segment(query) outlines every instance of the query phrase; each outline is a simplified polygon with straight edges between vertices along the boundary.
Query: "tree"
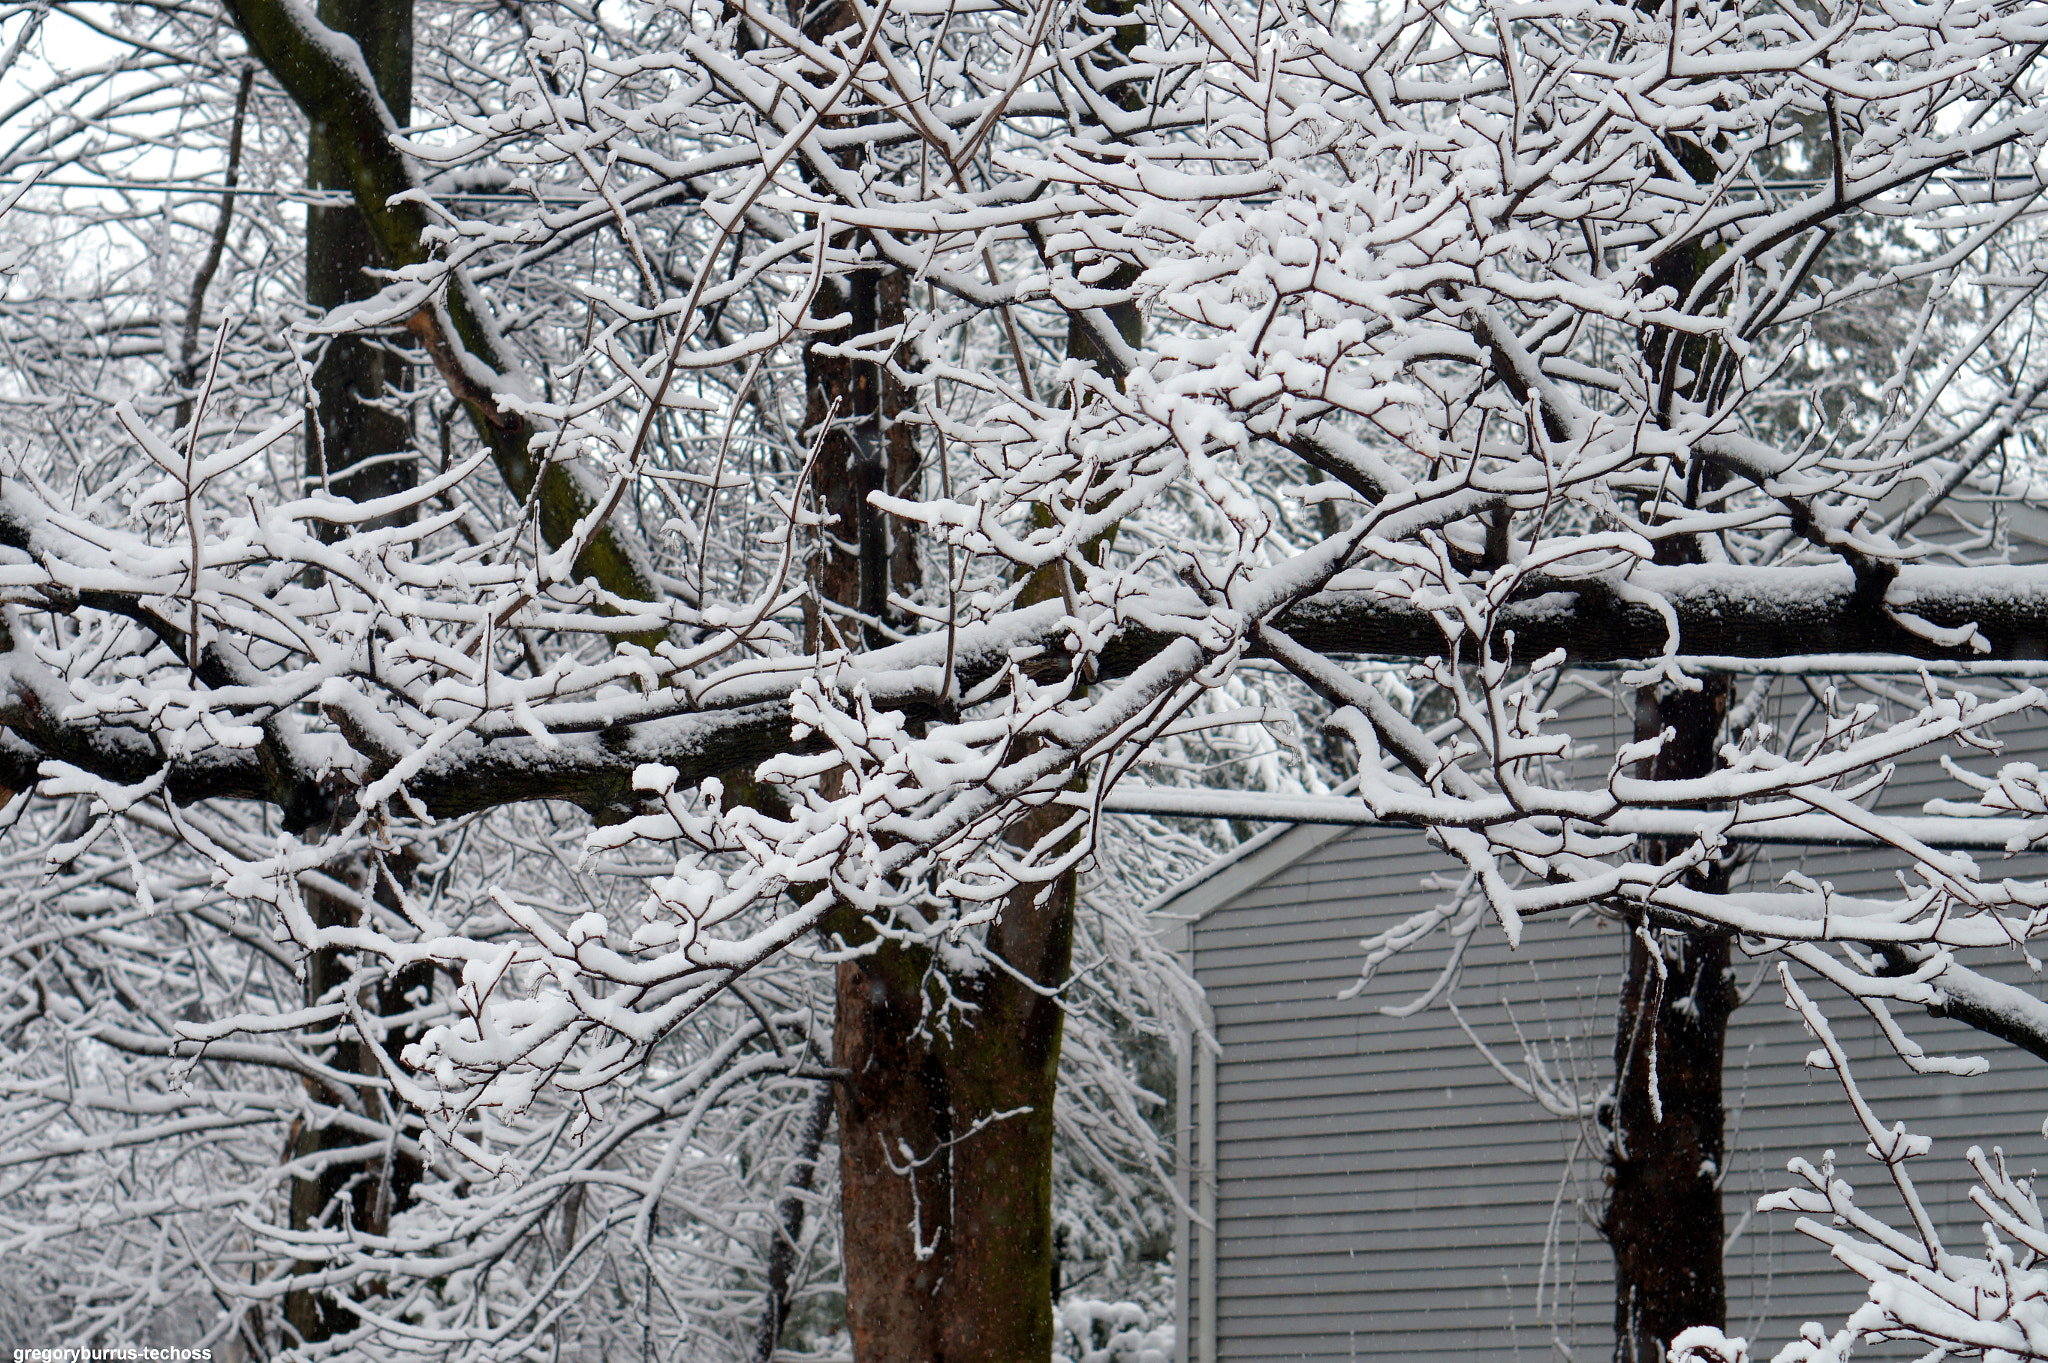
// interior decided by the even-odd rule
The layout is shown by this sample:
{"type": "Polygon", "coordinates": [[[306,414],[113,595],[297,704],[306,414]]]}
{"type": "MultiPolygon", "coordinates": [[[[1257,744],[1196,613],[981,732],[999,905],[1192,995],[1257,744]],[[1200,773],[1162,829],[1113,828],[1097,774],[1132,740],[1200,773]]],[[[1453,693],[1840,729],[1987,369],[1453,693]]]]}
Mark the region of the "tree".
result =
{"type": "MultiPolygon", "coordinates": [[[[1130,911],[1080,912],[1104,802],[1150,756],[1256,723],[1283,734],[1325,720],[1353,745],[1363,805],[1424,828],[1467,866],[1511,938],[1524,916],[1587,907],[1654,928],[1767,941],[1869,1004],[1937,1005],[2048,1047],[2039,1007],[2014,1013],[1956,954],[2028,938],[2036,894],[1937,844],[1983,845],[1984,818],[1880,819],[1854,804],[1896,754],[1985,734],[2040,695],[1983,703],[1939,677],[2029,669],[2048,635],[2048,572],[1997,566],[1996,537],[1932,566],[1911,534],[1928,509],[1998,464],[2048,390],[2025,345],[2044,275],[2030,259],[2044,10],[1964,3],[1880,15],[1851,5],[1410,7],[1361,32],[1314,4],[946,6],[422,9],[411,128],[358,46],[297,0],[232,0],[259,79],[255,161],[283,165],[294,115],[319,130],[381,262],[378,290],[310,320],[308,335],[409,335],[439,383],[407,428],[423,477],[366,500],[273,476],[305,389],[278,338],[221,325],[205,373],[135,350],[117,420],[24,434],[0,494],[10,616],[0,773],[78,931],[24,925],[8,955],[21,1028],[52,1028],[165,1095],[121,1136],[48,1123],[60,1075],[24,1048],[20,1137],[41,1161],[164,1142],[199,1118],[150,1055],[293,1076],[239,1107],[352,1134],[263,1173],[326,1188],[321,1207],[250,1232],[216,1321],[295,1292],[333,1303],[351,1349],[515,1352],[598,1307],[575,1251],[623,1227],[642,1300],[603,1319],[680,1341],[747,1291],[785,1318],[788,1257],[712,1263],[731,1217],[681,1212],[675,1165],[703,1156],[783,1246],[821,1150],[816,1085],[834,1085],[848,1203],[848,1316],[861,1357],[1043,1357],[1050,1349],[1056,1075],[1078,1018],[1151,1020],[1185,1004],[1130,911]],[[1676,708],[1739,658],[1828,674],[1843,655],[1927,671],[1925,706],[1899,725],[1846,711],[1811,748],[1652,723],[1592,787],[1563,779],[1540,688],[1563,663],[1618,664],[1676,708]],[[1916,858],[1916,878],[1882,906],[1726,884],[1710,864],[1737,821],[1851,825],[1916,858]],[[1790,439],[1782,381],[1829,339],[1824,322],[1916,299],[1873,387],[1790,439]],[[1446,715],[1432,738],[1357,666],[1361,656],[1410,659],[1446,715]],[[165,902],[205,930],[174,949],[151,937],[151,997],[129,982],[132,927],[165,902]],[[1870,251],[1846,281],[1819,273],[1828,244],[1872,220],[1903,224],[1913,251],[1870,251]],[[261,1006],[243,1007],[204,948],[223,933],[262,956],[261,1006]],[[1826,173],[1791,183],[1750,173],[1790,140],[1827,128],[1826,173]],[[308,960],[347,967],[307,995],[289,973],[308,960]],[[508,1248],[553,1216],[554,1259],[508,1248]],[[630,1186],[598,1226],[578,1199],[630,1186]],[[932,1310],[890,1309],[932,1272],[932,1310]],[[819,970],[836,973],[828,1041],[819,970]]],[[[234,102],[197,15],[133,7],[110,88],[138,148],[152,107],[190,69],[212,82],[194,151],[214,156],[234,102]]],[[[1117,1119],[1064,1124],[1112,1181],[1154,1149],[1111,1047],[1090,1045],[1079,1075],[1117,1119]]],[[[19,298],[22,391],[40,394],[89,343],[62,321],[77,269],[19,298]]],[[[2027,772],[1985,775],[1977,808],[2034,810],[2027,772]]],[[[23,142],[15,167],[62,151],[62,129],[23,142]]],[[[1236,791],[1217,810],[1252,819],[1279,806],[1236,791]]],[[[168,272],[197,242],[142,253],[168,272]]]]}

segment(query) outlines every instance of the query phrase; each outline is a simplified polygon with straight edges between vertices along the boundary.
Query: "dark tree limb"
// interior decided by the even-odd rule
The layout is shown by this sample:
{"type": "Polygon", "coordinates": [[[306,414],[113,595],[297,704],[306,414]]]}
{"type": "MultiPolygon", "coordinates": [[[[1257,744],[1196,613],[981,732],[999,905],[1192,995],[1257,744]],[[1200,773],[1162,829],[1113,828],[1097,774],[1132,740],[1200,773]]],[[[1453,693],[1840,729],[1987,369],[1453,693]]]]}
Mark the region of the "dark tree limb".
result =
{"type": "MultiPolygon", "coordinates": [[[[1682,654],[1757,659],[1835,653],[2001,662],[2048,658],[2048,568],[1903,568],[1882,603],[1861,596],[1854,572],[1844,565],[1752,570],[1682,565],[1641,569],[1629,584],[1668,603],[1679,623],[1682,654]],[[1890,617],[1901,610],[1941,628],[1977,623],[1990,649],[1981,653],[1938,646],[1890,617]]],[[[412,796],[438,818],[531,800],[561,799],[599,813],[633,805],[632,771],[642,761],[675,765],[685,785],[756,763],[789,747],[789,696],[803,673],[757,673],[697,690],[695,704],[668,691],[641,703],[537,707],[534,715],[562,737],[551,751],[510,727],[487,722],[443,751],[407,785],[412,796]]],[[[1516,657],[1529,661],[1561,647],[1573,664],[1596,665],[1654,657],[1664,649],[1667,622],[1655,605],[1603,582],[1536,579],[1499,614],[1499,631],[1514,630],[1516,657]]],[[[164,759],[140,729],[68,720],[18,674],[1,690],[0,786],[31,786],[39,759],[54,758],[131,785],[153,776],[164,759]]],[[[1319,593],[1271,622],[1304,649],[1326,656],[1424,657],[1446,648],[1432,616],[1367,589],[1319,593]]],[[[1060,676],[1071,670],[1062,605],[1055,600],[1018,611],[1001,622],[961,630],[955,642],[955,676],[962,691],[986,681],[1013,662],[1035,675],[1060,676]]],[[[312,804],[317,771],[265,774],[259,754],[210,750],[176,760],[167,787],[181,801],[220,797],[312,804]]],[[[936,634],[863,655],[857,670],[874,704],[927,721],[946,717],[937,700],[947,640],[936,634]]],[[[1126,676],[1176,637],[1158,629],[1129,626],[1096,659],[1099,679],[1126,676]]],[[[31,522],[0,506],[0,543],[22,549],[62,577],[31,522]]],[[[59,609],[87,604],[58,593],[59,609]]],[[[100,595],[92,605],[132,605],[100,595]]]]}
{"type": "Polygon", "coordinates": [[[829,1081],[821,1082],[814,1093],[798,1137],[798,1150],[791,1175],[777,1206],[771,1232],[774,1237],[769,1250],[766,1299],[754,1342],[753,1363],[771,1363],[784,1329],[792,1301],[792,1282],[807,1205],[807,1195],[815,1184],[820,1149],[835,1109],[834,1085],[829,1081]]]}
{"type": "MultiPolygon", "coordinates": [[[[1730,967],[1730,937],[1725,931],[1654,932],[1639,920],[1630,935],[1614,1043],[1615,1085],[1612,1105],[1602,1113],[1608,1139],[1604,1155],[1610,1192],[1600,1225],[1615,1258],[1615,1363],[1661,1363],[1668,1342],[1687,1327],[1727,1325],[1720,1174],[1725,1164],[1725,1113],[1722,1082],[1726,1027],[1737,997],[1730,967]]],[[[1665,683],[1637,691],[1634,733],[1637,741],[1667,735],[1662,749],[1637,767],[1640,777],[1668,780],[1696,779],[1713,771],[1733,688],[1722,674],[1692,692],[1665,683]]],[[[1689,888],[1712,894],[1727,892],[1732,863],[1712,859],[1684,874],[1689,888]]],[[[1654,862],[1679,856],[1689,839],[1650,839],[1646,857],[1654,862]]]]}
{"type": "Polygon", "coordinates": [[[190,391],[198,380],[199,334],[203,322],[206,293],[222,259],[230,229],[237,192],[247,110],[256,73],[253,65],[244,65],[239,78],[233,113],[222,197],[208,252],[194,278],[180,340],[179,385],[188,392],[179,401],[175,423],[182,429],[189,425],[194,416],[190,391]]]}
{"type": "MultiPolygon", "coordinates": [[[[2048,1004],[2022,988],[1996,981],[1952,960],[1929,982],[1941,993],[1942,1001],[1927,1010],[1934,1016],[1951,1018],[2016,1046],[2041,1059],[2048,1060],[2048,1004]]],[[[1885,944],[1878,949],[1888,975],[1907,975],[1917,970],[1933,955],[1931,949],[1901,944],[1885,944]]]]}
{"type": "MultiPolygon", "coordinates": [[[[353,40],[326,27],[300,0],[227,0],[227,9],[259,59],[314,125],[348,130],[328,143],[335,175],[349,183],[359,212],[386,264],[393,269],[427,263],[431,253],[422,238],[431,218],[423,204],[401,196],[424,189],[416,169],[399,145],[397,126],[353,40]]],[[[521,501],[534,500],[542,537],[553,547],[569,540],[579,520],[596,508],[598,489],[578,464],[539,461],[530,445],[539,432],[528,417],[502,402],[514,364],[487,305],[460,268],[450,268],[444,294],[424,304],[408,322],[487,447],[509,491],[521,501]]],[[[591,578],[622,599],[659,600],[655,574],[641,549],[609,524],[595,534],[572,568],[578,579],[591,578]]],[[[632,640],[651,647],[663,636],[652,634],[632,640]]]]}

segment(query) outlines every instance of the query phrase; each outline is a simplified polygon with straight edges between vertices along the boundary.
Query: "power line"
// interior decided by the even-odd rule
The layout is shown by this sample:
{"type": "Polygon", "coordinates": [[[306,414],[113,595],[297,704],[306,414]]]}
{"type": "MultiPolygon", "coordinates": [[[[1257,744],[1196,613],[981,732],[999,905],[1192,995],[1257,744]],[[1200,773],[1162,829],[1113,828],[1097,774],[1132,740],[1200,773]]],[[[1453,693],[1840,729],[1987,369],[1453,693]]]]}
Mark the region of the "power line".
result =
{"type": "MultiPolygon", "coordinates": [[[[165,182],[41,178],[22,191],[46,188],[104,190],[118,192],[188,193],[196,197],[217,198],[230,192],[226,185],[165,182]]],[[[432,192],[435,201],[490,202],[575,206],[592,202],[596,196],[539,195],[504,192],[451,190],[432,192]]],[[[349,206],[354,200],[346,191],[262,188],[237,185],[232,191],[238,197],[272,198],[318,206],[349,206]]]]}

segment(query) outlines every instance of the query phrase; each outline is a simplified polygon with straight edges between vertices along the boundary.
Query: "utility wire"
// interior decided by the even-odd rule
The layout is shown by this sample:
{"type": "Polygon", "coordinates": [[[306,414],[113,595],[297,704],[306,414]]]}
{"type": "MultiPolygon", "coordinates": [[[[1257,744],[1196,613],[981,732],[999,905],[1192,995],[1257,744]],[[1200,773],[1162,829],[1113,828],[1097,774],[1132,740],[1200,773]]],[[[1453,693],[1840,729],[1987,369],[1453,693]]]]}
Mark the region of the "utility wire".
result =
{"type": "MultiPolygon", "coordinates": [[[[184,194],[215,200],[225,191],[225,185],[202,182],[161,182],[40,178],[29,189],[56,188],[184,194]]],[[[582,205],[593,201],[592,196],[456,190],[430,191],[436,201],[536,203],[567,206],[582,205]]],[[[354,201],[346,191],[318,191],[302,189],[267,189],[238,185],[234,191],[237,196],[262,197],[325,207],[346,206],[354,201]]]]}

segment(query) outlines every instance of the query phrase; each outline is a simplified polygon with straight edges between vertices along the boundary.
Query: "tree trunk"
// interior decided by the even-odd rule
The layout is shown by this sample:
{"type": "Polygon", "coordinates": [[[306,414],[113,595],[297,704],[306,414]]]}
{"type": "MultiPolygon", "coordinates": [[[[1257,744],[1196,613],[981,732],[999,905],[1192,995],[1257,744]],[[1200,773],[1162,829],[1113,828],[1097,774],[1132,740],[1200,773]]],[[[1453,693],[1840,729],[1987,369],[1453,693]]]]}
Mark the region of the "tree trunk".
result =
{"type": "MultiPolygon", "coordinates": [[[[858,1363],[1041,1363],[1052,1355],[1052,1120],[1064,1015],[1054,994],[1070,967],[1076,878],[1071,872],[1044,889],[1015,891],[988,937],[987,949],[1009,967],[950,979],[953,996],[964,1007],[944,1025],[939,996],[929,992],[930,952],[891,944],[839,968],[834,1063],[850,1072],[839,1098],[844,1248],[849,1326],[858,1363]]],[[[1033,814],[1021,837],[1043,836],[1055,815],[1033,814]]],[[[834,930],[858,933],[856,924],[840,919],[834,930]]]]}
{"type": "MultiPolygon", "coordinates": [[[[837,1088],[848,1325],[857,1359],[910,1363],[946,1357],[941,1328],[951,1309],[947,1289],[958,1282],[953,1263],[955,1129],[949,1070],[926,991],[933,960],[927,949],[888,942],[837,970],[834,1061],[849,1076],[837,1088]]],[[[808,630],[812,648],[864,648],[883,642],[889,592],[915,562],[888,519],[867,500],[886,486],[896,446],[910,435],[891,426],[881,364],[823,351],[902,320],[903,282],[874,270],[849,274],[819,291],[816,315],[850,314],[849,325],[815,336],[806,353],[806,440],[818,450],[811,482],[828,523],[821,533],[814,562],[816,589],[808,630]]],[[[848,909],[828,918],[827,934],[851,942],[872,942],[872,928],[848,909]]],[[[847,17],[833,13],[812,26],[827,34],[847,17]]]]}
{"type": "MultiPolygon", "coordinates": [[[[955,1128],[953,1252],[942,1324],[945,1363],[1041,1363],[1052,1356],[1054,1255],[1052,1181],[1055,1100],[1064,1015],[1054,991],[1065,982],[1070,967],[1077,878],[1071,871],[1047,887],[1023,887],[1013,893],[989,935],[988,950],[1011,968],[974,975],[972,1026],[955,1030],[949,1078],[955,1128]]],[[[1064,811],[1038,811],[1028,819],[1020,841],[1052,832],[1064,811]]]]}
{"type": "MultiPolygon", "coordinates": [[[[1725,1159],[1722,1075],[1727,1020],[1736,1000],[1726,934],[1652,930],[1637,920],[1631,935],[1617,1022],[1614,1107],[1607,1158],[1610,1195],[1603,1226],[1615,1259],[1615,1357],[1618,1363],[1662,1363],[1669,1340],[1686,1327],[1727,1325],[1720,1180],[1725,1159]]],[[[1636,693],[1635,740],[1672,732],[1659,754],[1638,764],[1637,775],[1654,780],[1694,779],[1713,772],[1732,689],[1728,675],[1716,673],[1689,690],[1665,682],[1636,693]]],[[[1718,368],[1719,343],[1653,326],[1643,348],[1645,367],[1659,385],[1657,420],[1668,426],[1680,401],[1697,402],[1718,368]]],[[[1703,239],[1680,241],[1654,261],[1649,288],[1670,287],[1686,298],[1713,257],[1703,239]]],[[[1688,134],[1667,137],[1665,148],[1694,182],[1711,182],[1718,171],[1708,150],[1688,134]]],[[[1694,508],[1725,481],[1725,472],[1697,453],[1692,459],[1683,502],[1694,508]]],[[[1713,895],[1727,891],[1732,863],[1714,858],[1684,873],[1690,886],[1713,895]]],[[[1689,539],[1664,539],[1655,560],[1667,565],[1704,562],[1703,547],[1689,539]]],[[[1689,842],[1652,839],[1645,850],[1658,863],[1684,852],[1689,842]]],[[[1653,12],[1651,0],[1637,0],[1639,10],[1653,12]]]]}
{"type": "MultiPolygon", "coordinates": [[[[1651,930],[1639,923],[1631,935],[1615,1040],[1616,1093],[1607,1159],[1610,1194],[1602,1227],[1615,1259],[1616,1363],[1661,1363],[1669,1339],[1693,1325],[1726,1326],[1720,1174],[1724,1164],[1723,1051],[1728,1017],[1735,1000],[1726,935],[1651,930]]],[[[1637,774],[1662,781],[1703,776],[1716,766],[1715,749],[1729,704],[1729,679],[1721,675],[1705,679],[1697,693],[1663,685],[1638,692],[1635,737],[1643,741],[1671,727],[1674,737],[1637,774]]],[[[1730,868],[1715,861],[1687,875],[1694,887],[1711,894],[1725,891],[1730,868]]],[[[1686,845],[1655,841],[1648,850],[1654,860],[1674,855],[1686,845]]]]}
{"type": "MultiPolygon", "coordinates": [[[[321,33],[310,32],[286,0],[223,0],[227,11],[271,75],[307,116],[317,138],[314,172],[339,171],[377,248],[389,265],[418,265],[433,255],[425,236],[433,215],[409,193],[421,187],[416,168],[385,119],[400,123],[409,118],[410,0],[343,0],[319,11],[324,22],[363,27],[365,61],[393,63],[388,69],[368,72],[376,89],[362,84],[362,69],[321,33]],[[396,63],[403,58],[407,80],[397,80],[396,63]],[[344,134],[324,137],[334,127],[344,134]]],[[[541,539],[558,548],[597,506],[593,475],[576,460],[538,459],[531,443],[538,433],[528,416],[500,407],[495,378],[518,369],[485,297],[458,267],[431,301],[405,322],[489,452],[511,496],[533,505],[541,539]]],[[[591,532],[571,570],[576,581],[591,577],[622,599],[657,602],[662,593],[644,549],[626,526],[612,520],[591,532]]],[[[374,476],[373,471],[342,462],[323,449],[317,463],[331,474],[374,476]]],[[[656,628],[622,638],[650,650],[666,640],[666,629],[656,628]]]]}
{"type": "Polygon", "coordinates": [[[951,1208],[952,1110],[943,1061],[934,1052],[932,1032],[919,1029],[925,1014],[924,982],[929,953],[887,945],[873,955],[838,966],[834,1053],[835,1065],[849,1072],[838,1093],[844,1266],[849,1330],[858,1363],[923,1363],[943,1357],[939,1334],[953,1246],[947,1223],[951,1208]]]}
{"type": "MultiPolygon", "coordinates": [[[[1049,992],[1064,981],[1070,960],[1074,880],[1067,875],[1040,897],[1020,890],[988,933],[987,950],[1010,966],[948,981],[961,1011],[942,1017],[946,1002],[930,985],[935,963],[929,949],[889,942],[838,971],[835,1064],[849,1072],[838,1099],[849,1330],[860,1363],[1024,1363],[1051,1357],[1051,1189],[1053,1104],[1063,1014],[1049,992]]],[[[914,543],[867,502],[871,493],[914,477],[918,465],[909,427],[893,424],[907,397],[879,364],[812,352],[807,360],[809,434],[821,451],[814,477],[824,511],[835,519],[821,540],[817,570],[822,604],[844,609],[813,617],[826,646],[863,647],[883,640],[897,616],[888,597],[915,586],[914,543]]],[[[831,345],[903,320],[901,279],[864,272],[842,280],[842,293],[818,306],[852,313],[849,328],[817,338],[831,345]]],[[[872,930],[849,913],[840,913],[827,930],[853,943],[872,939],[872,930]]],[[[1034,816],[1019,835],[1034,841],[1053,828],[1034,816]]]]}
{"type": "MultiPolygon", "coordinates": [[[[410,386],[408,368],[398,354],[399,342],[391,336],[344,335],[328,338],[313,375],[314,406],[307,429],[306,462],[309,484],[350,500],[361,501],[401,492],[414,485],[416,475],[410,419],[393,405],[410,386]]],[[[323,311],[373,296],[381,284],[369,271],[383,264],[366,221],[352,203],[307,208],[305,278],[306,303],[323,311]]],[[[413,0],[321,0],[317,14],[325,25],[357,41],[381,96],[399,126],[409,122],[412,76],[413,0]]],[[[316,118],[309,131],[307,178],[310,189],[344,195],[353,192],[353,179],[341,163],[336,142],[356,135],[352,128],[330,128],[316,118]]]]}
{"type": "MultiPolygon", "coordinates": [[[[838,1097],[848,1324],[859,1363],[1030,1363],[1051,1357],[1053,1110],[1063,1014],[1051,992],[1064,982],[1070,962],[1075,879],[1069,874],[1046,889],[1014,893],[987,937],[987,950],[1010,967],[949,978],[952,1004],[930,986],[936,964],[929,949],[888,942],[838,972],[835,1063],[849,1073],[838,1097]]],[[[867,500],[874,491],[900,489],[918,474],[913,428],[894,421],[910,398],[881,363],[808,351],[808,436],[819,448],[814,478],[822,508],[833,520],[821,540],[817,567],[820,604],[811,631],[826,646],[873,647],[902,622],[889,597],[916,587],[915,543],[867,500]]],[[[815,338],[831,346],[903,321],[905,284],[899,275],[864,272],[845,277],[818,311],[851,313],[849,327],[815,338]]],[[[843,911],[827,929],[851,943],[873,939],[872,929],[843,911]]],[[[1050,813],[1025,819],[1017,837],[1033,843],[1056,827],[1050,813]]]]}
{"type": "MultiPolygon", "coordinates": [[[[948,976],[949,999],[930,987],[938,964],[928,949],[889,942],[838,969],[835,1063],[850,1073],[838,1094],[848,1322],[857,1363],[1044,1363],[1052,1353],[1054,1262],[1052,1195],[1054,1108],[1064,1015],[1056,995],[1070,969],[1078,876],[1070,872],[1046,886],[1023,886],[1010,895],[984,946],[1004,967],[948,976]]],[[[903,624],[889,598],[917,586],[916,545],[909,534],[867,503],[876,490],[906,491],[921,467],[911,427],[896,422],[911,396],[880,364],[817,351],[903,322],[907,281],[898,273],[848,275],[813,306],[818,315],[851,314],[847,328],[816,337],[806,356],[808,438],[821,443],[814,478],[823,512],[835,519],[819,548],[818,595],[840,611],[814,616],[811,637],[824,645],[873,646],[903,624]]],[[[1065,812],[1041,809],[1021,819],[1014,840],[1032,846],[1056,830],[1065,812]]],[[[1144,38],[1142,23],[1124,23],[1102,63],[1122,62],[1144,38]]],[[[1088,328],[1070,325],[1068,355],[1108,366],[1088,328]]],[[[1108,309],[1126,345],[1139,344],[1142,320],[1134,303],[1108,309]]],[[[873,931],[842,910],[825,929],[849,943],[871,940],[873,931]]],[[[834,6],[806,27],[818,38],[855,22],[851,7],[834,6]]],[[[1022,590],[1025,601],[1060,595],[1057,569],[1022,590]]],[[[1105,91],[1126,109],[1142,106],[1142,90],[1105,81],[1105,91]]],[[[1129,286],[1137,270],[1124,264],[1095,288],[1129,286]]],[[[1109,12],[1128,18],[1131,0],[1113,0],[1109,12]]]]}
{"type": "MultiPolygon", "coordinates": [[[[415,485],[411,421],[395,404],[410,384],[393,338],[347,335],[329,338],[313,373],[313,405],[307,425],[306,468],[309,485],[355,502],[391,495],[415,485]]],[[[369,1233],[384,1234],[394,1211],[406,1206],[423,1170],[393,1148],[371,1146],[359,1135],[315,1125],[297,1127],[290,1154],[299,1160],[345,1149],[355,1154],[292,1186],[290,1218],[293,1229],[349,1224],[369,1233]]],[[[374,295],[380,284],[368,271],[383,264],[367,224],[353,203],[307,209],[305,277],[306,302],[323,311],[374,295]]],[[[413,0],[321,0],[317,15],[325,25],[356,40],[391,116],[402,126],[411,114],[413,0]]],[[[282,1309],[288,1330],[307,1343],[328,1339],[352,1326],[354,1314],[322,1292],[288,1293],[282,1309]]],[[[354,185],[339,161],[337,143],[358,133],[312,121],[306,175],[311,189],[348,194],[354,185]]],[[[306,963],[306,1004],[316,1005],[351,976],[352,954],[329,948],[315,951],[306,963]]],[[[371,1118],[401,1122],[384,1089],[366,1085],[347,1095],[309,1080],[312,1101],[332,1109],[358,1104],[371,1118]]],[[[406,1010],[405,994],[430,982],[431,966],[415,966],[386,982],[363,1001],[372,1018],[406,1010]]],[[[338,870],[366,897],[392,900],[387,877],[409,878],[408,863],[365,859],[338,870]]],[[[360,1039],[335,1046],[334,1068],[374,1079],[381,1065],[360,1039]]],[[[321,928],[352,925],[357,911],[343,901],[308,891],[309,909],[321,928]]],[[[392,1060],[413,1037],[395,1032],[383,1041],[392,1060]]],[[[327,527],[336,538],[352,527],[327,527]]],[[[301,1262],[295,1271],[312,1271],[318,1265],[301,1262]]]]}
{"type": "MultiPolygon", "coordinates": [[[[405,1208],[424,1171],[418,1160],[391,1145],[329,1126],[295,1124],[289,1154],[297,1160],[347,1150],[350,1156],[292,1184],[290,1223],[295,1231],[347,1225],[373,1235],[387,1234],[393,1214],[405,1208]]],[[[290,1332],[306,1344],[328,1339],[352,1326],[355,1314],[321,1291],[293,1291],[284,1298],[283,1315],[290,1332]]],[[[357,1106],[371,1120],[392,1122],[403,1130],[403,1118],[384,1087],[365,1084],[346,1094],[325,1083],[307,1080],[308,1095],[317,1106],[335,1109],[357,1106]]],[[[363,1011],[373,1019],[404,1012],[415,1005],[406,997],[431,987],[433,965],[418,962],[366,992],[363,1011]]],[[[353,974],[353,954],[329,947],[312,953],[306,964],[305,1003],[310,1006],[328,999],[353,974]]],[[[412,878],[410,860],[388,857],[358,863],[359,893],[398,909],[388,876],[404,883],[412,878]]],[[[373,1080],[383,1073],[379,1060],[361,1038],[346,1038],[333,1046],[332,1067],[373,1080]]],[[[359,916],[352,904],[309,890],[308,905],[318,927],[353,927],[359,916]]],[[[418,1035],[417,1029],[394,1029],[384,1036],[381,1046],[391,1064],[418,1035]]],[[[305,1260],[294,1265],[294,1272],[315,1272],[321,1265],[305,1260]]],[[[348,1022],[333,1025],[346,1036],[348,1022]]]]}

